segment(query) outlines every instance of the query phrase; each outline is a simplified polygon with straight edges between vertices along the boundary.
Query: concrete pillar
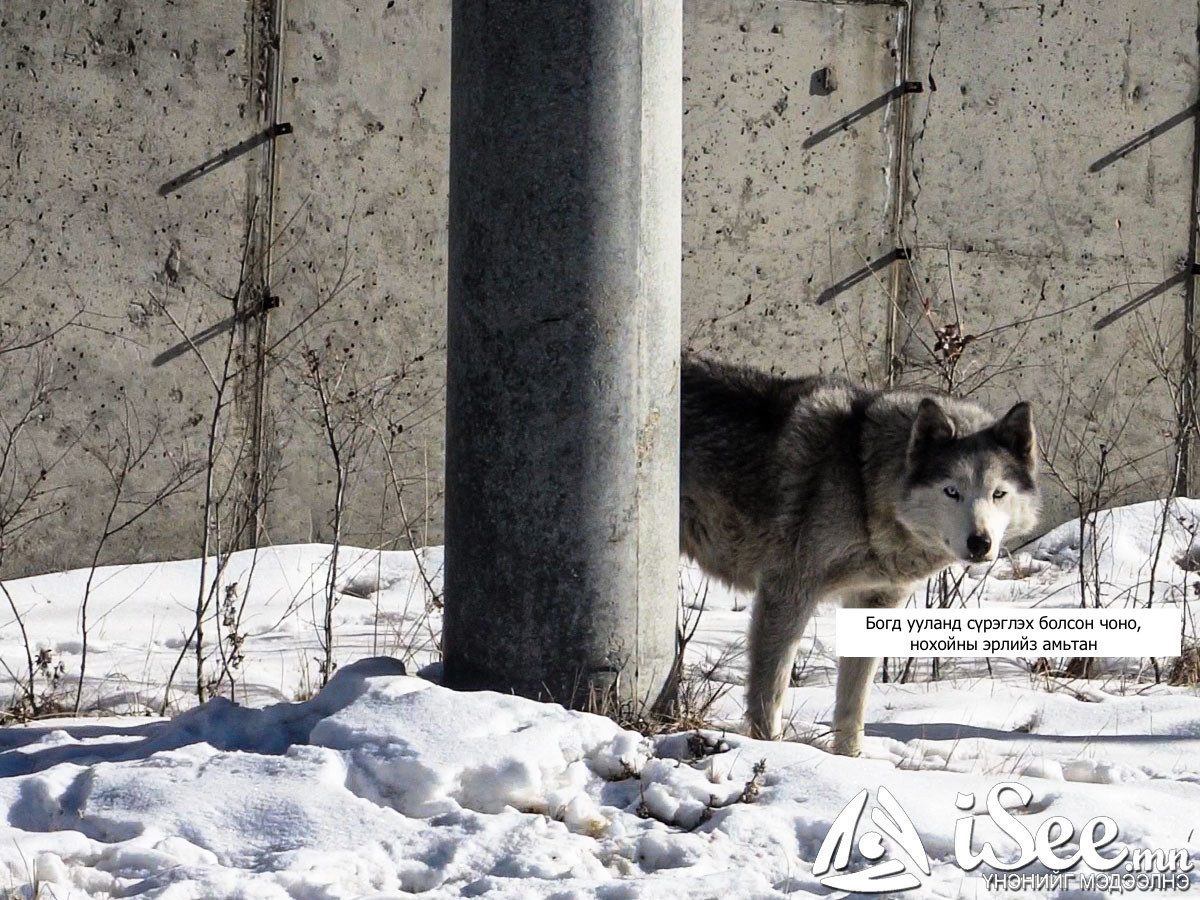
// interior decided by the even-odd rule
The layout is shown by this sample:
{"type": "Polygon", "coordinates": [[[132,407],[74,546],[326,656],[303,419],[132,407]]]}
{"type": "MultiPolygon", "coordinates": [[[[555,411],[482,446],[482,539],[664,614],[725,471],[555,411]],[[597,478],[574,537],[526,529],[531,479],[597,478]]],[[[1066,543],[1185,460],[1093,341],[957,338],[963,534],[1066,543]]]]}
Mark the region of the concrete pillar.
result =
{"type": "Polygon", "coordinates": [[[451,686],[509,691],[580,707],[603,695],[640,708],[661,690],[672,661],[678,566],[678,391],[681,182],[681,0],[454,0],[452,18],[450,202],[446,480],[445,679],[451,686]]]}

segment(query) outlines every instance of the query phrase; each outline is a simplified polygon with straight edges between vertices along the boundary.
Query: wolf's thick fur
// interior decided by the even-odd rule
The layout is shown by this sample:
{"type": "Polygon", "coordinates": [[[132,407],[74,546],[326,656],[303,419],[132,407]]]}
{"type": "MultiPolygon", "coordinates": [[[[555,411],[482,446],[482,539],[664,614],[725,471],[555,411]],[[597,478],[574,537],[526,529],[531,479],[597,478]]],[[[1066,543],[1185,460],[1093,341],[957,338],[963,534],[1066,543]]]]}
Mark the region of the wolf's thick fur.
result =
{"type": "MultiPolygon", "coordinates": [[[[1025,533],[1037,523],[1036,443],[1028,404],[1020,403],[999,420],[973,404],[948,397],[908,391],[876,392],[846,381],[823,377],[779,378],[748,368],[685,356],[682,369],[681,548],[708,573],[737,588],[756,591],[749,637],[747,716],[752,735],[768,738],[780,737],[782,704],[798,643],[818,601],[835,595],[851,607],[894,607],[904,600],[915,584],[953,562],[993,560],[1005,534],[1025,533]]],[[[866,699],[877,659],[840,657],[833,729],[834,751],[854,756],[860,752],[866,699]]]]}

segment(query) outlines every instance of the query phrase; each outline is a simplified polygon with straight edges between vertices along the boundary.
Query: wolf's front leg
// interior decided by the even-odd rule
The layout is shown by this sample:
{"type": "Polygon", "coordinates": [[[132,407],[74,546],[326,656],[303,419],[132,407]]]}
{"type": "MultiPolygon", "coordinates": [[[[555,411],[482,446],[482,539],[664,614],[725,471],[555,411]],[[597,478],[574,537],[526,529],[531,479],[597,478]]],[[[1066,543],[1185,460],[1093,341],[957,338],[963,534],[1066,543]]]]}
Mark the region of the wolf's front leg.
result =
{"type": "MultiPolygon", "coordinates": [[[[833,748],[835,753],[848,756],[860,756],[863,735],[866,703],[879,658],[839,656],[835,711],[833,727],[833,748]]],[[[880,591],[849,595],[842,604],[849,608],[891,608],[899,605],[907,595],[906,591],[880,591]]]]}
{"type": "Polygon", "coordinates": [[[815,604],[812,593],[801,588],[796,578],[789,573],[766,573],[760,576],[753,608],[748,642],[749,660],[746,702],[746,713],[751,736],[762,739],[779,739],[782,734],[782,706],[798,645],[815,604]]]}

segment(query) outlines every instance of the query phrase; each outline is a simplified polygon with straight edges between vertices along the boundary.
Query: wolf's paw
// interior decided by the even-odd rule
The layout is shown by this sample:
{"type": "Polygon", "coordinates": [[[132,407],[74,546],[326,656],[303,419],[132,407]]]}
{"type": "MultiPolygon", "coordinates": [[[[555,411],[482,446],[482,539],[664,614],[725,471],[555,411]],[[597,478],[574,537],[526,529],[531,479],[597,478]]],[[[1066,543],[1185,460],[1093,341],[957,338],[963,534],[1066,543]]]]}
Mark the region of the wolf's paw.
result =
{"type": "Polygon", "coordinates": [[[814,730],[807,734],[797,734],[795,739],[799,742],[807,744],[815,748],[832,755],[857,756],[861,755],[861,744],[839,741],[837,734],[831,730],[826,730],[818,732],[814,730]]]}
{"type": "Polygon", "coordinates": [[[779,741],[784,739],[784,735],[781,730],[771,733],[764,729],[758,728],[750,724],[743,730],[748,736],[756,740],[771,741],[779,741]]]}
{"type": "Polygon", "coordinates": [[[862,757],[862,733],[841,734],[834,732],[831,743],[832,752],[837,755],[852,757],[862,757]]]}
{"type": "Polygon", "coordinates": [[[777,741],[783,739],[782,717],[777,713],[770,716],[761,717],[747,716],[745,723],[745,733],[752,738],[759,740],[777,741]]]}

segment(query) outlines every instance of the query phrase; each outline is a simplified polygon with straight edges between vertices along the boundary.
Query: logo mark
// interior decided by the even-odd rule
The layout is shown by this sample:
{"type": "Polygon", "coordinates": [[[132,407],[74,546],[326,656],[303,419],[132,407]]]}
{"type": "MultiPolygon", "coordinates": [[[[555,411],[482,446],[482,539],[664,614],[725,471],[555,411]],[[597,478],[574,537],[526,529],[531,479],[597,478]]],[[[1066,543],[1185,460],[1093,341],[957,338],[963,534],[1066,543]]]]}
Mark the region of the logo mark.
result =
{"type": "Polygon", "coordinates": [[[871,821],[878,829],[863,832],[856,843],[862,857],[873,864],[858,871],[846,873],[859,822],[865,809],[869,793],[867,789],[861,790],[838,815],[822,843],[813,866],[813,873],[822,885],[831,889],[865,893],[878,893],[907,890],[920,887],[925,883],[917,872],[930,876],[930,862],[921,840],[910,819],[887,788],[880,786],[877,793],[878,804],[871,812],[871,821]],[[883,859],[886,852],[883,839],[886,835],[901,858],[883,859]]]}

